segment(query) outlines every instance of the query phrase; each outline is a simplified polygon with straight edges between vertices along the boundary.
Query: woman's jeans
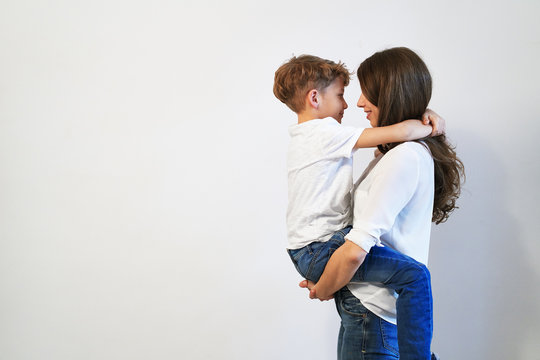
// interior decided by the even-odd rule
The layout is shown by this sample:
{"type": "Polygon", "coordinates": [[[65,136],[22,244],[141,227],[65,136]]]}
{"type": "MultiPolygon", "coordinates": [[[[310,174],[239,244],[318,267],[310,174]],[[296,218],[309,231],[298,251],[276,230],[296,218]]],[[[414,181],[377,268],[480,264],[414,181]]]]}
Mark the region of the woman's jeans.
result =
{"type": "Polygon", "coordinates": [[[395,360],[399,358],[399,352],[397,344],[397,329],[396,325],[390,323],[379,317],[363,306],[359,299],[354,296],[346,287],[335,293],[335,301],[338,312],[341,318],[341,323],[338,341],[338,360],[354,360],[358,359],[369,360],[375,359],[380,360],[395,360]]]}
{"type": "MultiPolygon", "coordinates": [[[[397,314],[397,345],[393,339],[387,339],[393,349],[399,348],[399,359],[404,360],[428,360],[431,356],[430,347],[433,329],[433,316],[430,274],[426,266],[388,247],[373,246],[364,261],[351,280],[355,282],[374,282],[381,283],[397,292],[399,296],[396,302],[397,314]]],[[[345,235],[351,230],[350,226],[337,232],[326,242],[315,242],[296,250],[289,250],[289,254],[296,268],[303,277],[316,283],[322,274],[327,263],[334,251],[345,242],[345,235]]],[[[352,323],[341,307],[340,302],[351,304],[348,290],[345,287],[335,295],[338,308],[342,321],[343,337],[340,330],[339,359],[368,359],[372,358],[385,359],[385,357],[375,355],[378,351],[382,354],[388,352],[383,347],[374,352],[374,357],[368,357],[367,351],[373,351],[365,346],[372,339],[364,339],[365,335],[372,336],[370,332],[357,331],[351,334],[352,323]],[[358,336],[356,342],[352,339],[358,336]]],[[[365,322],[356,322],[358,328],[365,326],[365,322]]],[[[357,314],[362,311],[359,300],[357,314]]],[[[348,306],[347,314],[355,312],[348,306]]]]}

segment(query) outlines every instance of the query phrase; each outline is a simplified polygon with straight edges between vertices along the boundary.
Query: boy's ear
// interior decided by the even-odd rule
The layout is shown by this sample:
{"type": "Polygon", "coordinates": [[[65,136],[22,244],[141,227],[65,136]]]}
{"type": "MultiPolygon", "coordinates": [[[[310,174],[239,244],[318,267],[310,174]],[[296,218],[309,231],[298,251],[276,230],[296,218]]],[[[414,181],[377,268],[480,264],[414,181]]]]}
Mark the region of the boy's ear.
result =
{"type": "Polygon", "coordinates": [[[309,91],[306,98],[308,103],[310,107],[317,109],[318,109],[319,105],[319,93],[317,89],[313,89],[309,91]]]}

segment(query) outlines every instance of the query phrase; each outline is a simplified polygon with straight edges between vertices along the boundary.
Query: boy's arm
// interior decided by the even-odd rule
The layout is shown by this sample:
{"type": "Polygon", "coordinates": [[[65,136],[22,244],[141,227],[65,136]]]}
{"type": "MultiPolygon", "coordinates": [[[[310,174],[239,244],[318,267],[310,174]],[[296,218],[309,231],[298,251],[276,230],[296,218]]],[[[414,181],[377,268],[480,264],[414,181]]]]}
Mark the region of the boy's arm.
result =
{"type": "Polygon", "coordinates": [[[355,144],[354,149],[370,147],[374,147],[382,144],[407,141],[420,139],[430,135],[433,131],[433,129],[430,125],[426,125],[418,120],[404,120],[402,122],[388,126],[371,128],[365,128],[355,144]]]}
{"type": "Polygon", "coordinates": [[[429,136],[437,136],[445,133],[445,120],[432,110],[428,108],[423,115],[421,123],[417,120],[408,120],[392,125],[384,127],[368,128],[365,129],[355,144],[354,149],[370,147],[374,147],[381,144],[396,142],[400,142],[420,139],[429,136]]]}
{"type": "Polygon", "coordinates": [[[428,125],[428,124],[432,126],[433,132],[432,130],[431,136],[436,136],[440,135],[445,134],[446,129],[445,126],[445,122],[444,118],[440,117],[437,113],[430,109],[426,109],[426,112],[423,114],[422,119],[423,124],[428,125]]]}

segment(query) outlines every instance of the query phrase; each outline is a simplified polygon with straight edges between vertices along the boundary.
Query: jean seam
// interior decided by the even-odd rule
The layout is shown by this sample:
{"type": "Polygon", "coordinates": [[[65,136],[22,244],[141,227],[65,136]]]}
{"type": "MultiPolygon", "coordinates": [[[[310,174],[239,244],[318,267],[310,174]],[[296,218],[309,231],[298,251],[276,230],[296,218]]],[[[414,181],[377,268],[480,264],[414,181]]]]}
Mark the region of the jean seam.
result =
{"type": "MultiPolygon", "coordinates": [[[[429,285],[431,281],[431,276],[427,267],[421,267],[421,268],[427,276],[426,277],[429,281],[424,283],[424,292],[429,294],[429,305],[432,310],[433,308],[433,299],[431,293],[431,288],[429,285]]],[[[433,331],[433,318],[431,318],[430,325],[429,323],[430,328],[429,330],[432,335],[433,331]]]]}
{"type": "Polygon", "coordinates": [[[344,238],[348,233],[352,227],[351,226],[347,226],[346,228],[339,230],[333,234],[332,238],[337,234],[338,234],[342,237],[340,238],[344,238]],[[350,229],[346,232],[344,230],[346,229],[350,229]]]}
{"type": "Polygon", "coordinates": [[[310,264],[307,271],[306,276],[305,274],[306,279],[310,279],[312,274],[311,274],[314,268],[318,258],[323,249],[323,247],[319,247],[319,248],[315,253],[311,251],[313,250],[309,246],[309,250],[312,257],[310,264]]]}
{"type": "Polygon", "coordinates": [[[292,258],[296,263],[298,260],[306,251],[307,246],[305,247],[300,249],[293,255],[291,255],[292,258]]]}

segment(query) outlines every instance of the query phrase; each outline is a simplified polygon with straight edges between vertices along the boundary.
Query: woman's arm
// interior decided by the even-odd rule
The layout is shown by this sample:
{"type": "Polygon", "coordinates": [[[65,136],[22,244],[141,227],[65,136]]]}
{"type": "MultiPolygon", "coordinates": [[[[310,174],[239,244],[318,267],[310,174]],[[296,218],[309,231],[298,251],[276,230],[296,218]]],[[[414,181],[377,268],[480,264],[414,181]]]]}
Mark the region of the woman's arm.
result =
{"type": "Polygon", "coordinates": [[[334,293],[349,283],[355,273],[363,262],[367,253],[364,249],[347,239],[344,244],[333,253],[326,266],[322,276],[317,284],[312,286],[306,282],[305,286],[299,285],[302,287],[308,287],[310,290],[310,298],[317,298],[321,300],[328,300],[332,298],[334,293]]]}

